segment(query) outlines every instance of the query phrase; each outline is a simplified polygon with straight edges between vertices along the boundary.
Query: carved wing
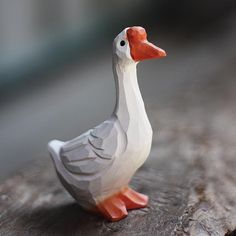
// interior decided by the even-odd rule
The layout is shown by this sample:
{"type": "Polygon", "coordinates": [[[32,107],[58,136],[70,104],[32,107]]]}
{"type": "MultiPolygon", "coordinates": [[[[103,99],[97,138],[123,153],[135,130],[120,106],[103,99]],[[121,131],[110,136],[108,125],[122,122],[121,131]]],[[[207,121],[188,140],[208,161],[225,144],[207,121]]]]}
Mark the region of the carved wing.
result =
{"type": "Polygon", "coordinates": [[[60,155],[63,163],[67,170],[78,175],[86,176],[87,175],[95,175],[99,173],[103,170],[111,165],[114,160],[114,158],[122,153],[126,144],[124,132],[120,126],[119,122],[113,119],[111,119],[104,122],[100,125],[92,129],[80,136],[66,143],[61,149],[60,155]]]}

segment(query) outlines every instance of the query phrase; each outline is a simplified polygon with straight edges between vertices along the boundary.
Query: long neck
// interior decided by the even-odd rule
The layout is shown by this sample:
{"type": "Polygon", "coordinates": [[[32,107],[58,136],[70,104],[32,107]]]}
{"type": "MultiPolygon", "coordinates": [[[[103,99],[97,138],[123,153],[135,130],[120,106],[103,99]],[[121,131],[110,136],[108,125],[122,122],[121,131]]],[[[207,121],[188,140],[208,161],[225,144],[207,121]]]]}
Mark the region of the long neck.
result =
{"type": "Polygon", "coordinates": [[[114,113],[118,118],[122,125],[125,129],[129,126],[130,120],[136,120],[138,116],[142,114],[146,115],[145,109],[142,97],[140,91],[137,79],[137,72],[136,67],[137,63],[131,61],[127,61],[123,62],[115,57],[113,59],[113,71],[115,79],[116,85],[116,103],[114,113]]]}

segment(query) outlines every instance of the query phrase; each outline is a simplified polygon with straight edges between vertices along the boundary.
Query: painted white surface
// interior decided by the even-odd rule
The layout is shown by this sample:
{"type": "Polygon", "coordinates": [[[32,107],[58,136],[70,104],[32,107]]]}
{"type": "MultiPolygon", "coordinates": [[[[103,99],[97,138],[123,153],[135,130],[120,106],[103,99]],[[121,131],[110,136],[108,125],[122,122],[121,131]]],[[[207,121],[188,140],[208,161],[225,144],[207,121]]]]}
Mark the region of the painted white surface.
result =
{"type": "Polygon", "coordinates": [[[113,46],[113,71],[116,83],[117,97],[116,105],[113,113],[110,118],[99,125],[76,138],[64,143],[56,140],[49,142],[49,150],[53,159],[59,177],[62,183],[65,187],[84,208],[91,208],[106,198],[126,187],[135,172],[144,162],[150,153],[152,138],[152,129],[145,110],[144,103],[139,88],[137,78],[136,62],[131,58],[129,44],[126,38],[126,29],[115,38],[113,46]],[[125,46],[119,45],[122,40],[126,42],[125,46]]]}

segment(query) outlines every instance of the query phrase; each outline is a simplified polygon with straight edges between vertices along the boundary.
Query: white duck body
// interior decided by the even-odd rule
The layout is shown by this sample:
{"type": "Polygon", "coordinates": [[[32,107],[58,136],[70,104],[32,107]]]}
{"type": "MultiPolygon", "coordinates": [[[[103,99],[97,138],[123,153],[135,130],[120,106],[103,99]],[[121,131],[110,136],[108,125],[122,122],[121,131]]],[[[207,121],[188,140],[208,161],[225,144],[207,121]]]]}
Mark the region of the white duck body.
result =
{"type": "Polygon", "coordinates": [[[146,113],[143,101],[138,84],[136,70],[137,63],[131,56],[130,47],[126,37],[127,28],[116,37],[113,46],[113,71],[115,79],[117,92],[115,109],[110,119],[105,121],[99,125],[76,138],[67,142],[63,142],[55,140],[51,141],[48,146],[55,165],[57,173],[61,181],[64,186],[78,202],[82,206],[87,209],[92,209],[113,195],[120,192],[127,187],[132,177],[136,171],[145,161],[149,155],[152,141],[152,129],[146,113]],[[125,47],[120,45],[121,39],[126,41],[125,47]]]}

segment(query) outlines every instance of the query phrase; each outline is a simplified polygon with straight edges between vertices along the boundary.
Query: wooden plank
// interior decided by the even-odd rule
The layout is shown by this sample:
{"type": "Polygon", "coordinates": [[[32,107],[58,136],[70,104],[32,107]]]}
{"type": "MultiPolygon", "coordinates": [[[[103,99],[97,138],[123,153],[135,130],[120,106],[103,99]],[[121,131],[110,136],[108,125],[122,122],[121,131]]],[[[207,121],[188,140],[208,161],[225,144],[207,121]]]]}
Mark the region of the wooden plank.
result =
{"type": "Polygon", "coordinates": [[[134,178],[131,185],[136,189],[150,196],[150,203],[148,208],[139,210],[130,211],[129,216],[122,221],[115,223],[110,223],[100,217],[84,212],[64,190],[57,180],[52,164],[48,161],[37,164],[23,173],[8,180],[0,187],[1,196],[0,215],[0,235],[109,235],[113,232],[117,235],[217,235],[223,235],[232,230],[236,227],[236,185],[235,158],[236,154],[234,146],[223,139],[213,129],[199,125],[196,121],[196,117],[201,118],[201,111],[192,111],[190,116],[183,118],[184,113],[178,114],[172,110],[161,110],[159,116],[152,112],[152,122],[159,128],[159,132],[155,131],[154,142],[150,159],[138,172],[134,178]]]}

